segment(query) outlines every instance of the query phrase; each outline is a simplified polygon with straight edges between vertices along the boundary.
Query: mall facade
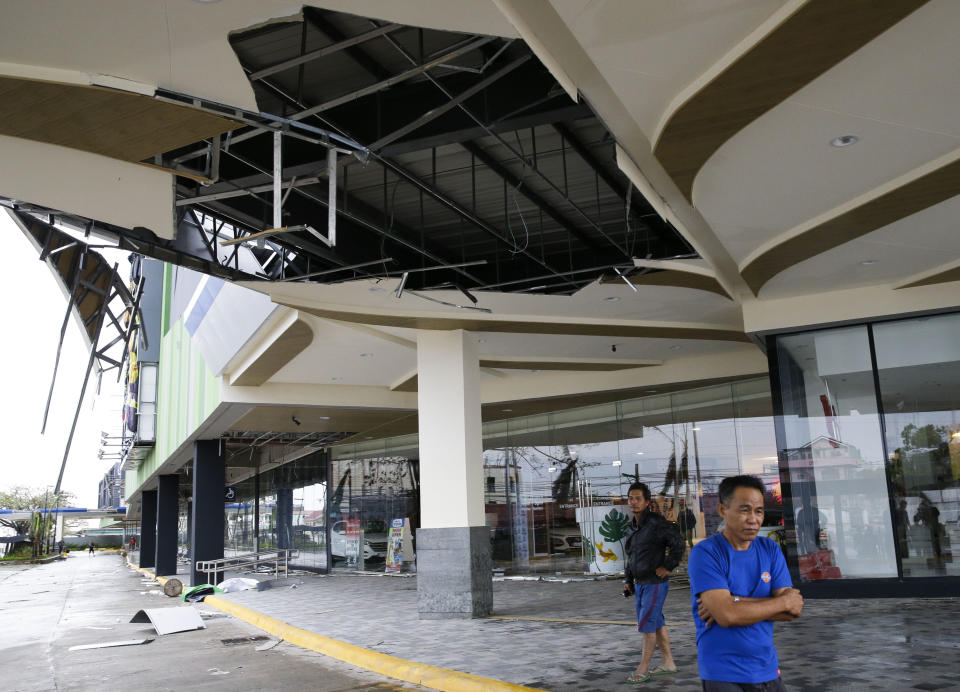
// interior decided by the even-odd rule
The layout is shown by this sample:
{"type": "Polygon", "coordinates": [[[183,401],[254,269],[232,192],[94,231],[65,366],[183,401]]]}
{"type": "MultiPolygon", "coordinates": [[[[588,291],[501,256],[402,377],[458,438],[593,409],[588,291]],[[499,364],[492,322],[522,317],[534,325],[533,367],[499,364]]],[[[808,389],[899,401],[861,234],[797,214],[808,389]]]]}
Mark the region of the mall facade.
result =
{"type": "Polygon", "coordinates": [[[0,55],[0,201],[59,281],[101,367],[119,367],[126,382],[124,469],[129,518],[140,521],[141,565],[172,575],[180,559],[196,562],[273,549],[295,549],[297,566],[317,570],[416,570],[421,618],[478,617],[492,610],[492,574],[615,572],[622,553],[625,490],[634,479],[650,485],[659,511],[682,524],[690,544],[717,532],[717,486],[725,475],[755,473],[766,487],[764,534],[781,544],[796,583],[809,597],[932,596],[958,593],[960,522],[960,107],[954,86],[960,3],[908,0],[874,3],[762,0],[718,4],[533,0],[363,2],[91,3],[81,18],[66,0],[6,8],[0,55]],[[123,332],[124,357],[107,358],[101,325],[123,332]],[[133,273],[118,280],[110,268],[118,255],[130,255],[133,273]]]}

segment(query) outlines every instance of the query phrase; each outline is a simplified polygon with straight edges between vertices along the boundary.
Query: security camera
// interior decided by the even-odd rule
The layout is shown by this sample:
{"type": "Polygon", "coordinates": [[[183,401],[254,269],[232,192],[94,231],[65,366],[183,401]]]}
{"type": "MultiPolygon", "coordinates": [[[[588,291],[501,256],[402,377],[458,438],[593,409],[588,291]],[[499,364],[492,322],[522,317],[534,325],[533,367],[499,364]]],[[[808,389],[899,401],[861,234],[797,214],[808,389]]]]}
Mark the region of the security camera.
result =
{"type": "Polygon", "coordinates": [[[295,425],[299,426],[301,425],[301,421],[295,416],[291,416],[292,421],[295,425]]]}

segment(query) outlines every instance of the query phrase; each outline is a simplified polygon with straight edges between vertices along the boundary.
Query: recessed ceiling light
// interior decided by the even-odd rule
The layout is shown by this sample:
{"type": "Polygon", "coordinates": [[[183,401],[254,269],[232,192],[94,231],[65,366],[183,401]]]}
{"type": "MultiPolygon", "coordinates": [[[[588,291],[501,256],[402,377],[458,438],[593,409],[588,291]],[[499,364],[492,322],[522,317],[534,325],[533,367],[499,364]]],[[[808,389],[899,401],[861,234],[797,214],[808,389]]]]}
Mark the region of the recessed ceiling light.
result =
{"type": "Polygon", "coordinates": [[[672,345],[669,350],[674,351],[678,351],[682,348],[681,347],[680,345],[672,345]]]}
{"type": "Polygon", "coordinates": [[[339,376],[335,376],[330,378],[333,381],[341,381],[343,378],[339,376]]]}
{"type": "Polygon", "coordinates": [[[647,392],[645,393],[656,393],[659,391],[655,389],[649,389],[645,391],[647,392]]]}
{"type": "Polygon", "coordinates": [[[368,288],[369,292],[385,292],[385,288],[378,285],[375,285],[368,288]]]}
{"type": "Polygon", "coordinates": [[[634,454],[638,455],[644,455],[644,453],[643,451],[639,451],[634,454]]]}
{"type": "Polygon", "coordinates": [[[699,431],[702,429],[699,427],[692,427],[692,431],[699,431]]]}
{"type": "Polygon", "coordinates": [[[855,135],[843,135],[834,138],[830,142],[831,146],[839,148],[846,147],[854,144],[859,141],[859,137],[855,135]]]}
{"type": "Polygon", "coordinates": [[[502,408],[502,412],[512,412],[512,408],[504,408],[503,410],[502,408]]]}
{"type": "Polygon", "coordinates": [[[320,420],[329,420],[332,418],[329,416],[318,416],[317,419],[320,420]]]}
{"type": "Polygon", "coordinates": [[[479,338],[481,339],[478,339],[478,343],[482,344],[487,343],[487,340],[483,338],[479,338]]]}
{"type": "Polygon", "coordinates": [[[608,296],[603,298],[604,301],[611,302],[615,302],[620,300],[620,296],[608,296]]]}
{"type": "Polygon", "coordinates": [[[373,357],[374,354],[369,352],[365,352],[360,354],[360,357],[365,358],[373,357]]]}
{"type": "Polygon", "coordinates": [[[620,460],[615,460],[611,462],[611,465],[615,467],[619,467],[622,466],[622,461],[620,460]]]}
{"type": "Polygon", "coordinates": [[[877,264],[880,260],[872,259],[868,259],[860,262],[861,266],[869,266],[877,264]]]}

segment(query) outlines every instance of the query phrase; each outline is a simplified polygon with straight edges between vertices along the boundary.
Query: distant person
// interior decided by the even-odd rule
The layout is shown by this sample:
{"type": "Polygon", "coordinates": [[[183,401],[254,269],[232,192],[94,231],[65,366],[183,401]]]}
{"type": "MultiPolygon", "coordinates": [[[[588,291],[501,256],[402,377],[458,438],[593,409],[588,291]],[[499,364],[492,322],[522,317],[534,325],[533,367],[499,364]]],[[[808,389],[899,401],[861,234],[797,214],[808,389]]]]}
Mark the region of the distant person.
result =
{"type": "Polygon", "coordinates": [[[697,522],[695,513],[686,505],[685,499],[679,499],[679,509],[677,518],[677,522],[681,532],[684,535],[687,545],[692,548],[693,546],[693,537],[697,522]]]}
{"type": "Polygon", "coordinates": [[[909,557],[909,531],[910,523],[906,500],[901,499],[895,512],[895,522],[897,538],[899,546],[901,558],[905,558],[909,557]]]}
{"type": "Polygon", "coordinates": [[[92,556],[95,555],[95,545],[92,541],[89,544],[88,554],[92,556]]]}
{"type": "Polygon", "coordinates": [[[625,544],[625,596],[634,595],[639,630],[643,635],[641,661],[627,682],[643,683],[655,676],[677,673],[677,667],[672,655],[669,637],[662,611],[669,587],[669,575],[679,564],[684,554],[684,543],[677,526],[652,510],[648,485],[637,482],[630,485],[628,492],[628,504],[633,517],[628,529],[625,544]],[[650,666],[654,650],[659,646],[664,662],[651,671],[650,666]]]}
{"type": "Polygon", "coordinates": [[[778,660],[773,641],[773,621],[791,621],[802,613],[803,599],[799,591],[793,588],[784,556],[776,542],[758,535],[764,516],[763,483],[754,476],[726,477],[719,486],[719,512],[724,522],[723,531],[700,542],[691,550],[688,566],[691,589],[692,610],[696,631],[699,670],[704,692],[781,692],[786,689],[780,677],[778,660]]]}
{"type": "Polygon", "coordinates": [[[932,503],[926,495],[921,494],[921,500],[917,510],[914,516],[914,523],[926,526],[930,534],[931,544],[933,555],[937,562],[942,561],[942,549],[940,540],[941,534],[941,526],[939,521],[940,513],[939,509],[932,503]]]}
{"type": "Polygon", "coordinates": [[[136,541],[135,537],[131,537],[129,540],[129,550],[131,551],[135,550],[136,541]]]}
{"type": "Polygon", "coordinates": [[[820,549],[820,534],[823,528],[828,522],[826,515],[818,509],[817,503],[814,499],[809,506],[801,508],[796,514],[796,525],[798,548],[799,554],[806,554],[820,549]]]}

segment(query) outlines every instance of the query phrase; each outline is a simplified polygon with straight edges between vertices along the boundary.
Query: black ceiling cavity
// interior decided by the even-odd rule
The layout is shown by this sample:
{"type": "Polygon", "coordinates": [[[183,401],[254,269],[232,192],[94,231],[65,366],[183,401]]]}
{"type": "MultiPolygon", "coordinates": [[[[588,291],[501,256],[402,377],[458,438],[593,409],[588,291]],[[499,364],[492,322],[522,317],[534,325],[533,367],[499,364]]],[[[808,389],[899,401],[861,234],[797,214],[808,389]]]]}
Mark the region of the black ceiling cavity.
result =
{"type": "MultiPolygon", "coordinates": [[[[329,249],[305,230],[274,235],[261,247],[246,245],[263,265],[274,254],[279,260],[251,273],[265,280],[306,280],[329,283],[368,277],[399,277],[408,271],[407,290],[454,289],[570,294],[603,276],[637,273],[631,258],[695,257],[687,242],[633,189],[614,161],[614,139],[585,103],[575,104],[521,40],[410,27],[348,14],[305,7],[301,19],[274,23],[231,35],[231,43],[252,84],[260,111],[342,135],[366,149],[354,157],[341,157],[337,175],[337,244],[329,249]],[[431,267],[469,265],[422,272],[431,267]]],[[[180,229],[227,222],[240,235],[273,228],[273,139],[268,130],[246,130],[164,155],[158,163],[179,168],[218,165],[215,182],[206,184],[178,178],[180,229]]],[[[290,135],[283,138],[283,180],[296,180],[283,205],[283,226],[309,224],[323,233],[327,223],[326,148],[290,135]]]]}

